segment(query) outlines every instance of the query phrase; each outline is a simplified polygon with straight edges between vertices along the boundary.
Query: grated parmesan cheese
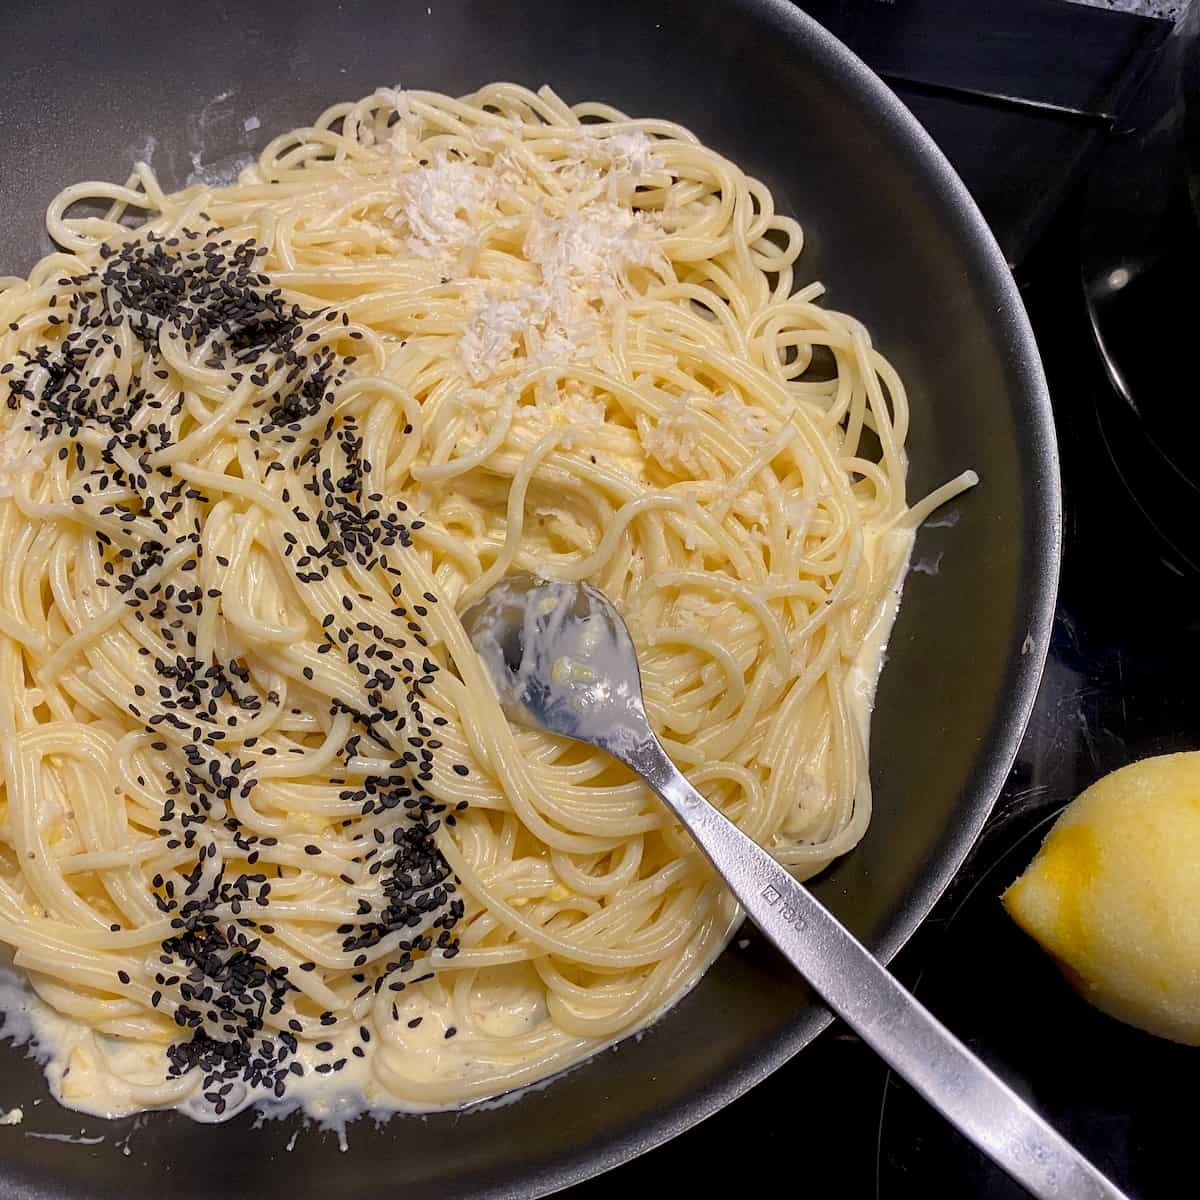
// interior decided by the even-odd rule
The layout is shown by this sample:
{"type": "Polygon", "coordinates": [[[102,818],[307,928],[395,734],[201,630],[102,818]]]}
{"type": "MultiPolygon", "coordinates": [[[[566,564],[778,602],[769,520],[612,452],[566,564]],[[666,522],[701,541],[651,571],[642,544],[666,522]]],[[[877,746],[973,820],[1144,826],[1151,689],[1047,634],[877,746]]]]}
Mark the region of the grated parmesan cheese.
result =
{"type": "Polygon", "coordinates": [[[413,253],[424,258],[442,258],[455,255],[473,242],[482,209],[492,201],[491,188],[486,172],[473,162],[451,160],[441,157],[431,165],[404,172],[401,177],[405,198],[402,211],[409,233],[408,246],[413,253]]]}
{"type": "Polygon", "coordinates": [[[639,129],[607,136],[586,136],[571,143],[568,151],[575,159],[599,165],[621,175],[627,175],[634,179],[663,169],[665,164],[662,158],[654,152],[655,143],[639,129]]]}
{"type": "Polygon", "coordinates": [[[696,437],[700,427],[700,416],[690,404],[687,397],[677,399],[671,407],[655,423],[640,414],[638,418],[639,435],[645,451],[668,470],[680,462],[694,473],[698,473],[694,464],[696,437]]]}
{"type": "Polygon", "coordinates": [[[591,425],[602,425],[605,419],[606,409],[605,403],[591,394],[575,381],[569,380],[558,391],[557,409],[564,420],[572,424],[591,425]]]}
{"type": "Polygon", "coordinates": [[[558,218],[539,211],[531,221],[523,245],[524,257],[539,269],[540,286],[488,297],[468,321],[458,346],[458,356],[467,376],[480,384],[512,360],[523,342],[527,352],[535,332],[539,349],[535,362],[549,365],[589,360],[603,331],[602,324],[612,306],[622,298],[621,273],[631,266],[652,264],[656,249],[647,234],[648,224],[631,210],[607,201],[598,201],[558,218]]]}
{"type": "Polygon", "coordinates": [[[778,423],[767,411],[760,407],[748,404],[738,395],[727,391],[711,398],[708,405],[728,424],[737,430],[748,445],[757,446],[765,443],[778,423]]]}
{"type": "Polygon", "coordinates": [[[632,265],[649,265],[656,261],[651,218],[616,201],[613,179],[628,183],[663,166],[651,139],[639,130],[605,136],[582,129],[578,137],[544,158],[518,157],[514,143],[521,129],[495,125],[477,130],[473,138],[484,162],[452,159],[440,153],[432,164],[414,165],[410,157],[408,124],[419,124],[401,88],[379,88],[376,94],[400,115],[391,128],[388,146],[400,201],[386,209],[384,216],[405,226],[407,248],[419,258],[456,266],[470,275],[469,259],[460,256],[475,243],[480,230],[501,220],[516,221],[504,199],[518,202],[532,171],[553,174],[573,189],[584,182],[588,201],[561,214],[538,210],[530,218],[521,249],[526,261],[539,269],[540,285],[503,288],[488,293],[467,323],[459,339],[458,356],[463,372],[472,383],[483,383],[521,355],[537,366],[590,360],[589,346],[602,341],[609,309],[621,297],[621,273],[632,265]],[[606,175],[610,185],[604,198],[602,183],[606,175]]]}
{"type": "Polygon", "coordinates": [[[581,299],[586,303],[602,298],[616,286],[619,272],[632,265],[648,263],[653,255],[651,245],[644,235],[645,223],[633,211],[608,201],[598,201],[578,211],[570,211],[562,218],[549,218],[542,212],[532,222],[524,244],[525,257],[540,268],[544,288],[548,289],[556,316],[562,325],[569,320],[572,301],[581,299]]]}
{"type": "Polygon", "coordinates": [[[458,343],[457,352],[465,371],[472,381],[481,383],[514,357],[520,340],[532,325],[535,302],[530,294],[517,298],[488,298],[469,321],[458,343]]]}

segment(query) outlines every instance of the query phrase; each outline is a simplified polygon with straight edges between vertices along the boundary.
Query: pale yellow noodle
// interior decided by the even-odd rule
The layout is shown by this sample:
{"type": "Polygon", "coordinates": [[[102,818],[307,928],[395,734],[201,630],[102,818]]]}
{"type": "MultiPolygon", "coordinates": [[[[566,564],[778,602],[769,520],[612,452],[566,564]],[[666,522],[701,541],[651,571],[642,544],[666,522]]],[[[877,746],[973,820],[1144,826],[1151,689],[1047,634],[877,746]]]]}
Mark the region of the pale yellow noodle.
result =
{"type": "MultiPolygon", "coordinates": [[[[803,278],[801,226],[776,211],[769,189],[677,126],[500,82],[464,98],[386,89],[273,139],[233,185],[164,192],[145,163],[124,184],[76,183],[50,202],[46,226],[60,248],[23,279],[0,275],[0,387],[21,376],[34,397],[50,384],[28,357],[60,345],[71,300],[111,309],[117,294],[97,279],[110,251],[149,238],[257,244],[256,268],[295,310],[303,353],[353,359],[320,410],[264,430],[263,416],[293,389],[282,368],[235,379],[217,331],[198,343],[157,316],[144,342],[127,322],[89,352],[86,374],[146,397],[133,422],[149,447],[106,450],[107,428],[87,424],[74,435],[38,426],[28,394],[0,411],[0,937],[73,1039],[76,1086],[55,1083],[66,1102],[116,1111],[198,1103],[200,1071],[169,1077],[163,1047],[180,1040],[178,984],[163,984],[159,953],[173,931],[157,900],[195,877],[203,889],[258,872],[272,881],[270,904],[254,913],[261,962],[287,971],[295,989],[264,1019],[264,1037],[295,1027],[307,1054],[323,1037],[366,1047],[353,1068],[376,1109],[451,1106],[542,1078],[649,1020],[692,984],[725,942],[738,914],[696,850],[637,780],[596,752],[507,724],[456,615],[514,568],[599,583],[626,616],[643,661],[648,711],[675,757],[709,798],[803,878],[854,846],[871,816],[862,682],[874,668],[868,634],[899,583],[918,521],[975,480],[967,473],[909,509],[904,490],[908,403],[902,383],[857,320],[817,304],[824,287],[803,278]],[[393,928],[362,953],[343,944],[344,929],[386,904],[369,852],[410,820],[404,807],[364,814],[357,787],[413,768],[392,762],[419,726],[436,742],[425,787],[442,812],[435,842],[458,883],[457,953],[428,950],[406,976],[389,968],[406,931],[393,928]],[[250,780],[183,843],[161,814],[192,740],[163,676],[189,633],[197,663],[237,663],[260,704],[235,715],[224,697],[211,770],[250,780]],[[344,468],[338,430],[361,436],[365,507],[402,512],[408,533],[377,562],[346,560],[310,580],[298,576],[319,507],[308,481],[344,468]],[[386,647],[377,632],[403,639],[424,696],[387,692],[405,732],[385,746],[352,714],[372,708],[361,664],[386,647]],[[127,567],[117,548],[161,538],[153,515],[177,499],[171,531],[192,531],[143,574],[140,586],[182,605],[174,631],[108,586],[127,567]],[[103,451],[116,469],[75,500],[103,451]],[[123,517],[140,492],[155,504],[123,517]]],[[[222,923],[238,917],[227,897],[211,910],[222,923]]]]}

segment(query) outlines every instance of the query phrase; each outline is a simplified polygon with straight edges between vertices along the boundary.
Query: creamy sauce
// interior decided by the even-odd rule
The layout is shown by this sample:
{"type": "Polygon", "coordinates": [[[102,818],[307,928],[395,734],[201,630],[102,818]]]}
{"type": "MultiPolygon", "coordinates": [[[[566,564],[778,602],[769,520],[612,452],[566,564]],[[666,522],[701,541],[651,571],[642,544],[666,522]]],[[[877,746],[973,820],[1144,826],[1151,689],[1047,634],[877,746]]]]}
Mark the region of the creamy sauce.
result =
{"type": "Polygon", "coordinates": [[[864,750],[869,748],[870,723],[879,679],[886,661],[886,650],[899,609],[904,585],[909,572],[915,534],[908,530],[894,530],[884,536],[891,541],[886,547],[891,558],[898,563],[894,584],[887,592],[883,603],[865,636],[860,650],[846,676],[845,693],[848,707],[857,724],[864,750]]]}
{"type": "MultiPolygon", "coordinates": [[[[202,1095],[197,1074],[179,1080],[173,1107],[200,1123],[217,1123],[253,1106],[269,1120],[299,1111],[322,1127],[342,1132],[351,1121],[366,1114],[384,1118],[394,1112],[425,1112],[437,1109],[400,1104],[380,1088],[371,1071],[376,1054],[402,1057],[405,1077],[423,1082],[472,1078],[474,1057],[470,1038],[446,1037],[455,1020],[451,1004],[434,999],[425,988],[411,987],[395,999],[396,1019],[363,1021],[371,1040],[364,1043],[358,1025],[328,1034],[320,1051],[314,1042],[302,1042],[292,1059],[303,1067],[304,1075],[290,1083],[286,1098],[280,1102],[267,1087],[249,1088],[238,1082],[226,1097],[228,1108],[219,1118],[202,1095]],[[345,1066],[336,1073],[321,1074],[317,1067],[345,1059],[345,1066]]],[[[99,1034],[82,1022],[63,1016],[40,1000],[17,970],[0,968],[0,1009],[5,1019],[0,1035],[22,1044],[43,1067],[52,1094],[66,1107],[109,1119],[146,1111],[142,1087],[161,1089],[166,1066],[162,1047],[99,1034]]],[[[481,996],[472,1013],[485,1034],[507,1038],[526,1032],[547,1018],[543,1000],[534,989],[510,983],[481,996]]]]}
{"type": "MultiPolygon", "coordinates": [[[[222,1121],[251,1106],[267,1120],[299,1113],[338,1136],[341,1149],[347,1149],[346,1127],[359,1117],[438,1111],[438,1106],[405,1106],[381,1090],[371,1068],[375,1054],[402,1057],[406,1077],[429,1082],[473,1077],[471,1039],[445,1036],[455,1021],[451,1002],[423,986],[414,986],[397,996],[394,1020],[366,1020],[372,1041],[364,1044],[356,1026],[327,1037],[333,1048],[319,1052],[313,1043],[302,1043],[294,1059],[305,1069],[280,1102],[266,1088],[252,1089],[236,1083],[222,1118],[201,1097],[198,1077],[181,1079],[174,1107],[200,1122],[222,1121]],[[336,1074],[319,1074],[318,1066],[345,1058],[347,1064],[336,1074]]],[[[576,586],[544,582],[537,590],[498,589],[495,608],[483,614],[476,638],[481,653],[493,672],[506,707],[528,702],[531,680],[544,673],[551,681],[542,705],[567,706],[580,736],[607,735],[599,710],[586,704],[588,689],[607,681],[630,711],[629,737],[641,722],[635,662],[623,648],[623,639],[598,612],[568,622],[566,603],[577,595],[576,586]],[[514,669],[504,666],[502,605],[515,606],[521,613],[526,646],[536,648],[514,669]]],[[[0,1034],[25,1047],[43,1066],[53,1096],[70,1108],[109,1119],[145,1111],[140,1085],[161,1086],[165,1065],[162,1048],[97,1034],[81,1022],[65,1017],[38,999],[20,973],[0,967],[0,1034]]],[[[897,576],[846,677],[846,701],[866,747],[873,703],[888,641],[897,613],[912,543],[912,533],[896,531],[887,556],[899,562],[897,576]]],[[[505,1038],[530,1030],[546,1019],[544,997],[514,978],[478,1000],[473,1011],[484,1033],[505,1038]]],[[[684,987],[640,1027],[626,1031],[587,1057],[603,1052],[632,1036],[638,1038],[694,987],[712,962],[698,960],[684,987]]],[[[465,1112],[514,1102],[528,1091],[544,1089],[565,1072],[560,1071],[544,1080],[462,1107],[465,1112]]],[[[743,915],[729,899],[727,933],[717,947],[720,954],[739,928],[743,915]]],[[[0,1124],[18,1124],[23,1113],[16,1108],[0,1119],[0,1124]]],[[[73,1139],[89,1145],[104,1139],[73,1139]]]]}

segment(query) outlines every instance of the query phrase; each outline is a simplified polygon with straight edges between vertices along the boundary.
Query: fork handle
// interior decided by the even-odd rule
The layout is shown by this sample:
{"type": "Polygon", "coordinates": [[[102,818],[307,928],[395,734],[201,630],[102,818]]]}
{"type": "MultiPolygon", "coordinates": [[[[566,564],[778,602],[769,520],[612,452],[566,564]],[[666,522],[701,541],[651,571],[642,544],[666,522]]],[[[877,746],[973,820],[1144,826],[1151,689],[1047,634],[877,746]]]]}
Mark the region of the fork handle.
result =
{"type": "Polygon", "coordinates": [[[688,782],[654,737],[619,756],[642,777],[685,826],[751,918],[837,1015],[966,1137],[1039,1200],[1127,1200],[1126,1196],[919,1003],[806,888],[703,798],[688,782]]]}

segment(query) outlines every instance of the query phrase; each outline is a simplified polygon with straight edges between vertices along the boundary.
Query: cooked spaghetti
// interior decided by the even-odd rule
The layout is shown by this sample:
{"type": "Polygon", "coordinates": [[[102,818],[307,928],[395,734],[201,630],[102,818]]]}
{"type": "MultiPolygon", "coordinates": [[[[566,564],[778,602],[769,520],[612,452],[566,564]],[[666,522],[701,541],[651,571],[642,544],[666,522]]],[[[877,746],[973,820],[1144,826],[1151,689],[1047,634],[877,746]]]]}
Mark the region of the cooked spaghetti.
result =
{"type": "Polygon", "coordinates": [[[905,501],[906,394],[859,321],[818,305],[820,284],[796,285],[801,227],[776,211],[768,189],[676,125],[499,83],[464,99],[386,89],[273,140],[233,186],[165,192],[144,163],[125,184],[79,183],[51,203],[47,228],[60,248],[24,279],[0,278],[0,752],[0,935],[33,989],[28,1011],[62,1101],[107,1115],[169,1105],[214,1120],[256,1101],[301,1102],[312,1112],[456,1105],[539,1079],[652,1019],[691,985],[727,940],[737,914],[722,886],[647,789],[600,752],[508,724],[456,615],[511,570],[595,582],[618,604],[638,644],[651,723],[695,786],[796,873],[807,877],[856,845],[870,818],[866,725],[879,656],[918,521],[973,480],[967,474],[911,510],[905,501]]]}

